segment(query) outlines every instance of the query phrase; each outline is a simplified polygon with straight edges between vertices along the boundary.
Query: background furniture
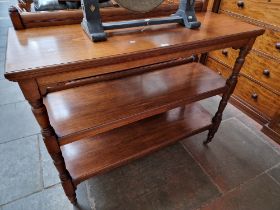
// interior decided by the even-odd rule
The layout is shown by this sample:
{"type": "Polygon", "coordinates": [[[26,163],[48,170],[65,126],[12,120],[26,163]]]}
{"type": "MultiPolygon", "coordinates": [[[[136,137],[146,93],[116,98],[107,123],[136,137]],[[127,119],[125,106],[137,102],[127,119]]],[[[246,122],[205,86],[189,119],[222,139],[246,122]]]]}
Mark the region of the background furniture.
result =
{"type": "MultiPolygon", "coordinates": [[[[19,0],[18,5],[11,6],[9,10],[10,15],[14,28],[17,30],[28,28],[56,25],[74,24],[81,23],[83,16],[81,9],[75,9],[61,10],[37,12],[32,10],[33,4],[33,0],[19,0]]],[[[117,21],[131,19],[136,19],[152,17],[166,16],[176,12],[178,8],[178,0],[166,0],[163,4],[151,12],[145,13],[144,14],[138,13],[134,13],[122,8],[116,6],[115,4],[114,8],[105,8],[101,9],[101,13],[103,21],[117,21]]],[[[197,12],[206,11],[207,7],[208,0],[196,0],[195,8],[197,12]]]]}
{"type": "Polygon", "coordinates": [[[224,109],[236,85],[239,72],[257,36],[264,33],[263,29],[249,24],[240,22],[229,17],[212,13],[196,13],[202,24],[200,30],[190,30],[178,25],[151,26],[137,29],[111,31],[109,40],[96,44],[92,43],[88,38],[79,24],[75,25],[36,28],[16,31],[10,28],[8,36],[5,77],[10,80],[18,82],[23,94],[30,104],[33,112],[41,128],[44,141],[58,171],[65,192],[71,202],[77,204],[75,189],[79,183],[94,175],[100,174],[169,145],[185,137],[204,131],[209,130],[208,136],[205,143],[210,143],[221,122],[224,109]],[[229,78],[226,80],[202,64],[195,62],[190,63],[189,57],[194,54],[198,54],[220,49],[226,47],[232,47],[240,50],[229,78]],[[217,111],[213,118],[196,101],[222,93],[222,98],[217,111]],[[238,28],[233,27],[238,24],[238,28]]]}
{"type": "MultiPolygon", "coordinates": [[[[280,1],[244,0],[216,0],[212,2],[214,12],[218,12],[258,26],[264,27],[266,31],[264,35],[258,37],[240,73],[240,81],[232,97],[232,103],[247,113],[264,126],[262,130],[280,144],[280,117],[279,113],[280,107],[280,25],[280,1]]],[[[216,69],[221,75],[225,76],[229,75],[234,63],[237,54],[236,50],[227,48],[209,53],[209,57],[206,64],[213,69],[216,69]]]]}

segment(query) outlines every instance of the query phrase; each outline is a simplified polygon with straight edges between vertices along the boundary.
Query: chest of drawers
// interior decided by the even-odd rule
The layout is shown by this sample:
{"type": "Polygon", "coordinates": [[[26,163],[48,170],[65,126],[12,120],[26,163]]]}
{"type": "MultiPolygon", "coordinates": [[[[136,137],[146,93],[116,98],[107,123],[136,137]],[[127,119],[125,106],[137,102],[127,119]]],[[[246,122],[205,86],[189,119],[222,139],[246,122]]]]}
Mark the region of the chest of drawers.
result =
{"type": "MultiPolygon", "coordinates": [[[[280,116],[279,112],[280,108],[280,11],[280,0],[269,1],[265,0],[213,0],[211,4],[213,12],[222,13],[252,24],[263,27],[267,30],[262,36],[258,37],[251,52],[247,57],[244,65],[240,73],[240,80],[243,80],[238,85],[233,95],[232,100],[236,105],[263,125],[263,131],[279,143],[280,143],[280,116]]],[[[219,72],[222,76],[227,76],[233,67],[234,61],[238,54],[237,50],[227,48],[209,53],[207,61],[207,65],[219,72]]]]}

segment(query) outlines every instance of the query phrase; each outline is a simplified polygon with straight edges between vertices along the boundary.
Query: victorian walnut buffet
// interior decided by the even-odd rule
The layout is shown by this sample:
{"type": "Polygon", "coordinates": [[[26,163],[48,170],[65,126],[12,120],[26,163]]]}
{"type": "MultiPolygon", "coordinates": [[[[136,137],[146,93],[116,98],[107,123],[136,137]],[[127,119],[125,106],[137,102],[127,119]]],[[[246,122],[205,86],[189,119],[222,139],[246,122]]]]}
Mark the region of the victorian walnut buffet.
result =
{"type": "Polygon", "coordinates": [[[67,196],[73,204],[77,204],[75,191],[78,184],[92,176],[100,174],[139,158],[191,135],[204,131],[209,130],[208,136],[204,143],[210,143],[221,122],[223,111],[237,83],[239,72],[256,38],[264,33],[263,29],[237,20],[229,16],[210,13],[197,13],[197,17],[201,23],[201,27],[196,30],[190,30],[176,24],[171,24],[109,31],[107,41],[94,43],[87,37],[80,25],[66,25],[27,29],[18,31],[11,28],[8,35],[5,78],[18,83],[40,126],[46,147],[59,173],[62,185],[67,196]],[[197,62],[190,62],[189,57],[194,54],[198,54],[231,47],[240,50],[232,71],[227,80],[207,67],[197,62]],[[222,98],[214,118],[195,101],[211,97],[222,93],[222,98]]]}

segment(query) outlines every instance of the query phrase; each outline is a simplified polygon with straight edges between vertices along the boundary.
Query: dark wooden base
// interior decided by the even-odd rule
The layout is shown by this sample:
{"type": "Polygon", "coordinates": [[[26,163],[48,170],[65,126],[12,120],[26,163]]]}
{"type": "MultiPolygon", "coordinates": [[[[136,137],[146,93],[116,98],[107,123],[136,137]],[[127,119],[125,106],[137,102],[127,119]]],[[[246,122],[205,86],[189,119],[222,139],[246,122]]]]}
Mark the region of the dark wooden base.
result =
{"type": "Polygon", "coordinates": [[[107,171],[125,164],[130,161],[142,157],[159,149],[174,143],[183,138],[207,130],[211,127],[211,115],[197,103],[193,103],[183,107],[179,107],[164,113],[142,120],[138,122],[103,133],[91,138],[85,139],[68,144],[61,147],[63,156],[66,163],[66,167],[71,175],[75,185],[93,176],[107,171]]]}
{"type": "Polygon", "coordinates": [[[280,137],[279,133],[276,132],[269,127],[268,124],[265,124],[262,129],[261,131],[272,139],[279,144],[280,144],[280,137]]]}

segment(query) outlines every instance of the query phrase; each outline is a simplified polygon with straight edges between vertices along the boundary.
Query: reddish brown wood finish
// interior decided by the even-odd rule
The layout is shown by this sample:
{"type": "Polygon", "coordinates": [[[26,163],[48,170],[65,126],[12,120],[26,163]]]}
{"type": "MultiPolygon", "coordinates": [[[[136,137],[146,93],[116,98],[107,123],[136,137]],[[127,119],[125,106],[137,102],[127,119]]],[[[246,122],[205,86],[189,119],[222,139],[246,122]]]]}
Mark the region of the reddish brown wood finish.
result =
{"type": "Polygon", "coordinates": [[[224,92],[225,80],[206,67],[197,63],[183,65],[125,78],[88,85],[48,94],[44,99],[44,103],[47,107],[51,123],[60,139],[61,145],[100,133],[118,127],[128,124],[147,117],[167,111],[176,107],[224,92]]]}
{"type": "MultiPolygon", "coordinates": [[[[250,80],[262,86],[270,92],[270,94],[274,94],[280,95],[280,70],[279,66],[280,64],[280,60],[271,59],[270,57],[266,57],[262,54],[261,54],[256,51],[251,51],[247,57],[243,67],[241,71],[242,74],[250,78],[250,80]]],[[[230,49],[224,49],[223,51],[219,50],[220,51],[214,51],[210,53],[209,57],[222,63],[224,66],[232,68],[238,53],[236,50],[230,49]],[[223,54],[224,51],[228,51],[226,55],[223,54]]],[[[269,100],[267,105],[270,106],[269,100]]],[[[270,102],[273,103],[273,101],[270,102]]]]}
{"type": "Polygon", "coordinates": [[[32,107],[32,111],[37,121],[41,128],[41,131],[45,145],[59,173],[60,180],[66,195],[73,204],[77,202],[75,190],[77,190],[73,183],[70,175],[65,166],[65,162],[60,149],[59,142],[57,141],[57,137],[53,128],[50,124],[49,119],[46,108],[43,103],[43,101],[39,92],[36,81],[34,79],[30,80],[19,81],[19,85],[26,99],[32,107]]]}
{"type": "Polygon", "coordinates": [[[163,147],[171,144],[183,138],[208,129],[211,124],[211,117],[207,111],[202,108],[199,104],[195,103],[184,107],[180,107],[159,115],[154,116],[146,119],[96,136],[92,138],[82,140],[65,145],[61,147],[66,164],[66,166],[72,176],[73,181],[76,185],[82,181],[97,174],[103,173],[137,158],[142,157],[163,147]]]}
{"type": "Polygon", "coordinates": [[[48,93],[71,88],[103,81],[111,80],[133,75],[162,69],[178,65],[180,65],[198,61],[198,56],[194,55],[191,56],[186,58],[180,58],[172,60],[165,62],[158,63],[145,66],[122,71],[118,71],[113,73],[108,74],[104,74],[96,76],[78,79],[78,78],[73,81],[60,81],[59,83],[55,82],[52,84],[48,83],[46,77],[40,78],[39,79],[40,86],[40,90],[43,95],[45,95],[48,93]]]}
{"type": "MultiPolygon", "coordinates": [[[[272,123],[269,121],[278,116],[276,114],[274,117],[275,111],[279,109],[279,79],[280,67],[279,69],[280,56],[279,49],[277,49],[277,44],[280,39],[280,24],[279,20],[280,15],[279,11],[280,1],[248,0],[244,1],[228,0],[214,0],[213,9],[221,13],[226,14],[237,19],[260,26],[266,29],[266,31],[264,35],[257,38],[253,48],[252,53],[250,53],[241,73],[244,73],[244,77],[240,77],[242,84],[238,85],[234,94],[233,102],[238,108],[243,110],[247,114],[251,116],[255,120],[259,122],[264,126],[263,131],[271,137],[275,137],[274,139],[279,142],[277,135],[280,136],[280,131],[267,125],[272,123]],[[251,93],[254,99],[251,98],[251,93]]],[[[234,62],[235,58],[231,60],[231,51],[229,51],[229,55],[226,57],[211,52],[209,56],[216,59],[218,58],[221,61],[231,61],[230,63],[234,62]]],[[[214,66],[219,66],[217,62],[214,66]]]]}
{"type": "Polygon", "coordinates": [[[9,30],[6,64],[6,72],[5,77],[11,80],[15,80],[46,75],[56,74],[63,72],[77,70],[80,72],[82,68],[93,68],[96,73],[97,71],[96,67],[107,66],[101,73],[108,73],[113,71],[116,67],[112,69],[112,64],[121,65],[122,69],[127,68],[131,68],[145,65],[155,63],[155,57],[159,57],[159,61],[170,60],[183,54],[184,56],[223,48],[234,45],[237,47],[244,46],[249,38],[263,34],[264,30],[256,26],[238,21],[224,15],[219,15],[212,13],[203,13],[197,15],[202,24],[200,30],[191,30],[174,24],[162,26],[152,26],[143,31],[143,27],[132,30],[118,30],[110,33],[108,41],[97,43],[92,43],[79,25],[62,26],[43,28],[36,28],[25,31],[19,31],[9,30]],[[36,45],[32,44],[36,41],[36,45]]]}
{"type": "Polygon", "coordinates": [[[220,6],[221,10],[226,11],[237,14],[244,17],[249,17],[252,19],[258,20],[264,22],[269,23],[273,25],[280,26],[280,12],[279,14],[280,1],[278,0],[270,1],[272,0],[243,0],[239,1],[233,0],[225,0],[221,1],[220,6]]]}
{"type": "MultiPolygon", "coordinates": [[[[252,81],[244,74],[240,71],[239,81],[232,97],[231,103],[236,106],[254,119],[261,124],[266,124],[274,114],[279,108],[280,103],[279,96],[278,96],[252,81]],[[257,99],[253,99],[251,96],[256,93],[258,95],[257,99]]],[[[224,78],[228,78],[231,73],[232,69],[223,65],[220,61],[209,58],[207,61],[207,66],[221,74],[224,78]]],[[[246,61],[249,56],[248,54],[246,61]]]]}
{"type": "Polygon", "coordinates": [[[278,110],[275,114],[274,117],[271,121],[271,122],[263,126],[262,130],[265,134],[269,136],[279,144],[280,144],[280,106],[278,110]]]}
{"type": "Polygon", "coordinates": [[[212,12],[218,13],[219,12],[220,4],[221,0],[213,0],[212,8],[212,12]]]}
{"type": "Polygon", "coordinates": [[[250,51],[255,41],[255,37],[249,41],[248,45],[245,46],[241,48],[240,49],[239,55],[236,60],[233,68],[232,73],[226,82],[226,89],[222,96],[222,100],[221,100],[219,105],[218,110],[212,120],[213,123],[211,129],[210,128],[207,138],[208,139],[204,142],[205,144],[210,143],[218,129],[220,124],[222,120],[222,115],[225,108],[232,93],[233,93],[237,83],[239,73],[245,61],[245,58],[250,51]]]}
{"type": "Polygon", "coordinates": [[[23,25],[22,20],[20,16],[19,10],[20,9],[14,6],[11,6],[9,9],[9,14],[13,25],[16,30],[24,29],[24,23],[23,25]]]}
{"type": "MultiPolygon", "coordinates": [[[[191,30],[175,25],[154,26],[149,28],[110,32],[110,36],[108,41],[96,44],[91,42],[83,32],[80,25],[73,25],[15,31],[10,29],[9,34],[7,52],[7,65],[5,77],[14,81],[18,81],[25,96],[33,108],[33,112],[42,129],[45,143],[59,172],[63,187],[70,201],[76,203],[75,186],[72,180],[72,176],[66,168],[58,141],[57,133],[61,135],[64,131],[68,136],[72,133],[78,133],[80,138],[93,127],[93,134],[103,132],[107,129],[117,128],[123,125],[164,112],[178,106],[220,93],[224,90],[223,99],[211,125],[208,141],[210,141],[219,126],[221,116],[228,99],[236,84],[236,77],[254,40],[258,35],[263,34],[264,30],[225,16],[209,13],[205,14],[198,14],[198,18],[202,23],[202,27],[197,30],[191,30]],[[101,76],[115,72],[124,72],[139,67],[168,61],[227,47],[242,48],[233,73],[228,80],[226,87],[224,80],[199,64],[192,64],[184,69],[177,67],[146,73],[141,76],[133,76],[115,80],[108,80],[93,84],[49,94],[44,99],[47,109],[42,102],[44,98],[40,90],[48,88],[48,84],[62,83],[101,76]],[[58,114],[58,110],[65,112],[58,114]],[[102,109],[103,105],[108,109],[102,109]],[[79,112],[85,114],[80,116],[79,112]],[[104,116],[99,113],[103,112],[104,116]]],[[[192,124],[186,124],[190,129],[185,134],[174,132],[169,133],[172,140],[152,145],[151,151],[176,140],[179,136],[209,128],[209,118],[204,115],[198,121],[193,120],[192,124]]],[[[84,175],[76,169],[77,175],[75,183],[79,182],[93,173],[89,167],[84,175]]],[[[126,161],[123,155],[120,162],[99,169],[96,171],[108,170],[126,161]]],[[[142,155],[139,149],[135,156],[128,156],[133,159],[142,155]]],[[[77,145],[78,141],[62,146],[77,145]]],[[[144,148],[143,153],[148,152],[149,148],[144,148]]],[[[192,112],[185,112],[194,116],[192,112]]],[[[127,76],[126,72],[121,76],[127,76]]],[[[172,125],[168,123],[164,126],[172,125]]]]}

